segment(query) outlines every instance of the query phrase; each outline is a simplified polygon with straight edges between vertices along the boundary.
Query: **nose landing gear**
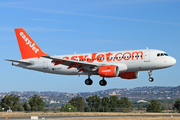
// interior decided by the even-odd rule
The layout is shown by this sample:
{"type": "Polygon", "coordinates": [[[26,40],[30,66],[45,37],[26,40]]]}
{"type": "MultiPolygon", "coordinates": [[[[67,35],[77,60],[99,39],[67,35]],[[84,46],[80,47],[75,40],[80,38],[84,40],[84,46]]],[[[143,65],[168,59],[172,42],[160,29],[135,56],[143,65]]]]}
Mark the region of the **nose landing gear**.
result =
{"type": "Polygon", "coordinates": [[[152,73],[152,70],[150,70],[149,72],[148,70],[149,77],[149,81],[152,82],[154,81],[154,78],[151,77],[152,73]]]}

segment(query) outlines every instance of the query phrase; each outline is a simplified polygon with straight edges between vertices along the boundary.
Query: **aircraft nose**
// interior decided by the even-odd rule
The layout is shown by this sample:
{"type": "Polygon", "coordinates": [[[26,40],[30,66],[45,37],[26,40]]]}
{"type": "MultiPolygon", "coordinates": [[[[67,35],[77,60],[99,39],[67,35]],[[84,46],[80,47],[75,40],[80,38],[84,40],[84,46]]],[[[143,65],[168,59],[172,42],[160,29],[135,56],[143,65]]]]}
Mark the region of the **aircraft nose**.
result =
{"type": "Polygon", "coordinates": [[[172,57],[169,57],[168,62],[169,66],[172,66],[176,64],[176,59],[172,57]]]}
{"type": "Polygon", "coordinates": [[[171,60],[171,64],[174,65],[176,64],[176,59],[172,57],[171,60]]]}

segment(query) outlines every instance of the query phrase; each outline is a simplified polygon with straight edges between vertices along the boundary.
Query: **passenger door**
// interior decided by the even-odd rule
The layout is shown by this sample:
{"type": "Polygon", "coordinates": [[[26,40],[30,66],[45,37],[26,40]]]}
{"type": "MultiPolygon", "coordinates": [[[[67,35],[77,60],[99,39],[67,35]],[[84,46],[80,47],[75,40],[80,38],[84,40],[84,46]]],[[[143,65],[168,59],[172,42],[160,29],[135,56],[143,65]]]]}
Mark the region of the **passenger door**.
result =
{"type": "Polygon", "coordinates": [[[146,50],[145,53],[144,58],[144,62],[150,62],[150,50],[146,50]]]}

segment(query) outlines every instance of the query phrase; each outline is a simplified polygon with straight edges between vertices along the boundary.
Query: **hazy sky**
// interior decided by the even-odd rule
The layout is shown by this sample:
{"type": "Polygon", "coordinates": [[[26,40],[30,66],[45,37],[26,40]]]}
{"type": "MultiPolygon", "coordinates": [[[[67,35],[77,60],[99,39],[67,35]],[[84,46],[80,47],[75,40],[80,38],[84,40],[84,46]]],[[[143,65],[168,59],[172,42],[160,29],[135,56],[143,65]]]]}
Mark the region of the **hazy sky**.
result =
{"type": "Polygon", "coordinates": [[[131,88],[145,86],[176,86],[180,85],[179,72],[180,66],[179,62],[180,58],[179,51],[180,53],[180,0],[88,0],[24,0],[1,0],[0,3],[0,63],[0,92],[17,91],[53,91],[77,93],[78,92],[90,92],[107,89],[118,88],[131,88]],[[102,78],[98,76],[92,76],[93,82],[92,86],[87,86],[84,82],[87,76],[72,76],[56,75],[28,70],[16,67],[11,65],[11,62],[4,61],[4,59],[10,59],[19,60],[21,57],[14,30],[14,28],[24,28],[34,41],[40,46],[42,50],[48,54],[53,55],[73,54],[74,52],[81,53],[127,50],[138,49],[144,49],[147,47],[150,49],[157,49],[165,51],[171,56],[175,57],[177,61],[175,66],[165,69],[153,71],[154,82],[150,83],[148,80],[149,77],[147,72],[140,72],[139,77],[134,80],[126,80],[119,78],[107,78],[107,86],[103,87],[99,85],[99,82],[102,78]]]}

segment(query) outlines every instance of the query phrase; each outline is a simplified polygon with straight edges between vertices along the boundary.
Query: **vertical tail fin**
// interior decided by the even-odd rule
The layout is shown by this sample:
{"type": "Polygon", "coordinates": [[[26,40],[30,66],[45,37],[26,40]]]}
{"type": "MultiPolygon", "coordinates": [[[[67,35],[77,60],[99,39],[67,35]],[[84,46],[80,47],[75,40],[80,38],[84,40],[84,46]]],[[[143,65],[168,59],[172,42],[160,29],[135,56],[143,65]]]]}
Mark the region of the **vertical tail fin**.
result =
{"type": "Polygon", "coordinates": [[[40,48],[33,40],[25,31],[23,28],[18,28],[13,30],[15,30],[15,32],[19,46],[20,51],[21,53],[22,59],[25,59],[38,57],[38,58],[44,55],[48,55],[44,53],[40,48]]]}

